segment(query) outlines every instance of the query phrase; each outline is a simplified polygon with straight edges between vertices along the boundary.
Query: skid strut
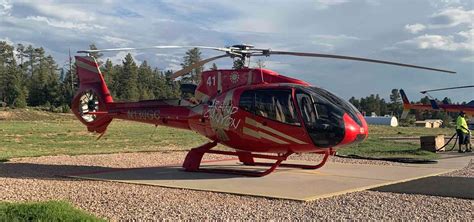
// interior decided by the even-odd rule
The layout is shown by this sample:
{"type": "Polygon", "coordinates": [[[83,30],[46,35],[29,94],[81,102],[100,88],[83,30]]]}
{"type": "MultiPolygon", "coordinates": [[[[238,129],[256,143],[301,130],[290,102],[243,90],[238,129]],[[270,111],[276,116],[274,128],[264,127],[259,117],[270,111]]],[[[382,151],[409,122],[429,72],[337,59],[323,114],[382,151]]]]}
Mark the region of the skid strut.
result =
{"type": "Polygon", "coordinates": [[[323,160],[319,163],[315,165],[293,164],[282,164],[293,152],[289,151],[284,154],[275,155],[255,154],[245,151],[238,151],[234,152],[230,151],[210,150],[218,144],[214,141],[202,145],[196,148],[191,149],[188,153],[183,164],[183,168],[187,171],[198,172],[221,173],[243,175],[248,176],[259,177],[267,175],[274,171],[279,166],[307,169],[317,169],[323,166],[326,162],[330,154],[334,154],[334,151],[330,148],[324,151],[316,152],[319,154],[324,154],[323,160]],[[206,153],[219,154],[225,155],[238,156],[240,163],[241,161],[244,165],[253,166],[267,166],[271,167],[263,171],[255,171],[245,170],[227,169],[205,168],[200,168],[202,158],[206,153]],[[275,163],[259,162],[255,162],[254,158],[275,160],[275,163]]]}

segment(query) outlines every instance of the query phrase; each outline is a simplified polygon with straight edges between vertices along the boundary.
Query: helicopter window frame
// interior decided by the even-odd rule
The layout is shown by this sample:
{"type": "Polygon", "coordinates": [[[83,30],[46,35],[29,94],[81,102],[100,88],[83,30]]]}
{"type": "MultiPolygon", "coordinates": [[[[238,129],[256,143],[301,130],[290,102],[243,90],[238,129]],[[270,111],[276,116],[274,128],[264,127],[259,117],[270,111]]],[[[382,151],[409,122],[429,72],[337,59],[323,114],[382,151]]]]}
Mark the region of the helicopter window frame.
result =
{"type": "Polygon", "coordinates": [[[301,121],[299,117],[298,110],[295,104],[294,94],[292,88],[284,89],[252,89],[243,91],[240,96],[239,101],[239,109],[260,117],[273,121],[280,123],[286,124],[292,126],[296,126],[301,127],[302,125],[301,121]],[[288,102],[284,105],[277,99],[275,104],[274,100],[275,96],[271,97],[275,105],[270,105],[275,107],[273,111],[274,118],[268,114],[270,113],[265,113],[265,111],[269,111],[268,106],[264,109],[262,105],[261,111],[257,107],[257,95],[259,95],[259,92],[264,92],[268,94],[272,94],[272,91],[277,92],[283,92],[287,93],[288,98],[288,102]],[[250,106],[247,105],[249,100],[241,100],[247,96],[247,98],[252,97],[252,101],[250,106]],[[242,101],[246,101],[247,104],[242,105],[242,101]],[[280,119],[277,118],[277,115],[280,115],[280,119]],[[293,121],[285,121],[288,119],[293,121]],[[281,111],[277,111],[278,108],[281,111]],[[292,107],[292,112],[290,107],[292,107]],[[258,113],[259,110],[261,113],[258,113]],[[279,114],[276,113],[279,112],[279,114]]]}

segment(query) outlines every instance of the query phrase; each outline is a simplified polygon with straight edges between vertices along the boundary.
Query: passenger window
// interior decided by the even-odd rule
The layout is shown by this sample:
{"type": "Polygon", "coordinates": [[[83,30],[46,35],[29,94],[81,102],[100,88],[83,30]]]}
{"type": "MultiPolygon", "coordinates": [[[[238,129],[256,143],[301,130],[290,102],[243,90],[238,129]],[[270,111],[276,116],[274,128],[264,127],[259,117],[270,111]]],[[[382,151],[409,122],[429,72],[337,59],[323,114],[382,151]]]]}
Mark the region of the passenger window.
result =
{"type": "Polygon", "coordinates": [[[294,125],[300,125],[300,124],[296,115],[296,111],[293,104],[293,101],[290,90],[256,90],[252,91],[247,91],[242,93],[239,104],[240,108],[253,113],[253,114],[281,122],[294,125]]]}

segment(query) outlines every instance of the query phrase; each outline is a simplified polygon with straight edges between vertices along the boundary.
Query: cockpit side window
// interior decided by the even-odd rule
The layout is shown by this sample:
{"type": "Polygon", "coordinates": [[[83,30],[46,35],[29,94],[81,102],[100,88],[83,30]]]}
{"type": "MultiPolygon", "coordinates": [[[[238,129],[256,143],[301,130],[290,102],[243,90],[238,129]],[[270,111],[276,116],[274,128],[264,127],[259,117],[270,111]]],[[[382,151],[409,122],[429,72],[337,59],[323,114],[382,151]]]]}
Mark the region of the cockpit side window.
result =
{"type": "Polygon", "coordinates": [[[259,116],[288,124],[296,125],[300,125],[299,121],[296,114],[296,110],[294,106],[291,90],[252,90],[243,92],[240,98],[239,105],[240,108],[247,111],[259,116]]]}
{"type": "Polygon", "coordinates": [[[296,95],[300,110],[301,110],[301,114],[304,121],[307,125],[310,124],[315,123],[317,118],[317,114],[314,109],[312,104],[313,104],[311,97],[307,94],[299,93],[296,95]]]}

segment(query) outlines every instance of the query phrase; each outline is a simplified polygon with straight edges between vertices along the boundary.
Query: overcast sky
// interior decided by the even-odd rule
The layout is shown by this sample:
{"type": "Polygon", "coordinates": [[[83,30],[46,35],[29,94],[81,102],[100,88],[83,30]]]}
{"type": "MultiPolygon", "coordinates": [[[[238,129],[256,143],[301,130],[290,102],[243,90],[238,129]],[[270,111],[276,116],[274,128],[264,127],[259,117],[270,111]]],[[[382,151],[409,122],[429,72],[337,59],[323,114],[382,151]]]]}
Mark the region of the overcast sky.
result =
{"type": "MultiPolygon", "coordinates": [[[[68,49],[75,51],[88,48],[89,43],[94,43],[100,48],[123,47],[143,47],[155,45],[195,45],[224,46],[242,43],[252,44],[260,48],[309,52],[330,53],[381,59],[447,69],[459,72],[454,75],[392,66],[315,58],[285,57],[273,57],[265,58],[266,67],[285,75],[298,78],[327,89],[347,99],[353,96],[360,97],[378,93],[387,100],[392,88],[404,88],[411,100],[418,100],[422,95],[418,92],[427,89],[466,85],[474,85],[474,13],[472,0],[333,0],[241,1],[169,0],[155,1],[101,0],[65,1],[43,0],[39,1],[19,0],[0,0],[0,39],[14,44],[21,43],[44,47],[48,53],[53,55],[61,66],[66,62],[68,49]]],[[[177,69],[184,53],[183,49],[154,51],[132,52],[139,62],[145,60],[162,69],[177,69]]],[[[454,101],[469,101],[474,99],[474,88],[435,93],[431,94],[439,99],[449,95],[454,101]]],[[[105,53],[115,62],[120,62],[125,53],[105,53]]],[[[219,68],[229,68],[231,61],[217,61],[219,68]]],[[[205,51],[203,57],[217,55],[217,52],[205,51]]]]}

